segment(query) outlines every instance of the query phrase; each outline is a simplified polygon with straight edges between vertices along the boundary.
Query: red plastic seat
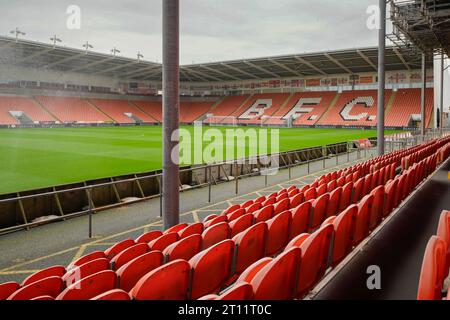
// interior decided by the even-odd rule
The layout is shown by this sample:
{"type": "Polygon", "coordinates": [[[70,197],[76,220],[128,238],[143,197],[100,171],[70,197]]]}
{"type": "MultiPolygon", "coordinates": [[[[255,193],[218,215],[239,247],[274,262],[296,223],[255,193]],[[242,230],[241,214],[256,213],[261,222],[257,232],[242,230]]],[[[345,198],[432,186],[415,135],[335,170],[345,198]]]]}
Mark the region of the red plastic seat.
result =
{"type": "MultiPolygon", "coordinates": [[[[241,215],[245,214],[246,213],[253,213],[262,208],[261,203],[257,202],[253,204],[244,210],[244,208],[241,215]]],[[[229,219],[229,221],[233,221],[231,220],[229,219]]]]}
{"type": "Polygon", "coordinates": [[[148,244],[150,248],[150,251],[162,251],[170,245],[178,241],[179,239],[178,233],[173,232],[173,233],[164,234],[158,238],[154,240],[153,240],[148,244]]]}
{"type": "Polygon", "coordinates": [[[286,245],[289,240],[289,234],[292,217],[290,211],[285,211],[266,222],[268,229],[267,238],[265,251],[265,255],[268,256],[274,255],[281,251],[286,245]]]}
{"type": "Polygon", "coordinates": [[[308,201],[314,199],[318,198],[317,197],[317,193],[315,188],[311,188],[309,189],[304,193],[305,199],[304,201],[308,201]]]}
{"type": "Polygon", "coordinates": [[[188,260],[201,251],[202,247],[202,236],[198,234],[184,238],[168,246],[163,252],[166,261],[171,261],[179,259],[188,260]]]}
{"type": "Polygon", "coordinates": [[[64,266],[54,266],[39,271],[29,276],[24,280],[23,281],[21,285],[22,287],[30,284],[43,279],[54,276],[58,277],[62,277],[66,272],[66,270],[64,266]]]}
{"type": "Polygon", "coordinates": [[[234,237],[236,235],[249,228],[253,223],[254,218],[253,214],[247,214],[229,223],[230,229],[231,229],[231,233],[230,237],[234,237]]]}
{"type": "Polygon", "coordinates": [[[8,297],[7,300],[30,300],[37,297],[44,296],[50,296],[54,298],[59,294],[63,288],[63,282],[61,277],[52,276],[35,282],[21,288],[17,290],[8,297]]]}
{"type": "Polygon", "coordinates": [[[270,262],[255,275],[251,282],[254,292],[254,300],[289,300],[294,298],[298,269],[300,264],[301,250],[298,248],[292,248],[284,252],[270,262]]]}
{"type": "Polygon", "coordinates": [[[276,203],[276,197],[269,198],[269,196],[265,201],[261,203],[261,207],[264,207],[272,205],[276,203]]]}
{"type": "Polygon", "coordinates": [[[289,203],[289,199],[287,198],[285,198],[274,204],[274,209],[273,216],[275,216],[289,209],[290,208],[289,203]]]}
{"type": "Polygon", "coordinates": [[[252,205],[253,205],[254,201],[253,200],[249,200],[247,201],[241,205],[241,208],[246,208],[252,205]]]}
{"type": "Polygon", "coordinates": [[[266,197],[265,196],[261,196],[257,198],[254,202],[255,203],[261,203],[265,201],[266,199],[266,197]]]}
{"type": "Polygon", "coordinates": [[[353,239],[354,227],[356,218],[358,211],[357,205],[351,205],[331,221],[330,222],[333,226],[335,231],[334,242],[333,254],[332,259],[332,265],[335,266],[344,259],[347,254],[352,250],[353,243],[353,239]]]}
{"type": "Polygon", "coordinates": [[[79,266],[73,268],[68,271],[62,278],[62,279],[67,287],[74,283],[86,277],[104,270],[108,270],[110,266],[110,261],[105,258],[101,258],[95,260],[89,261],[79,266]]]}
{"type": "Polygon", "coordinates": [[[365,178],[361,178],[354,184],[353,189],[353,191],[351,203],[354,204],[358,202],[362,198],[363,194],[363,190],[365,182],[365,178]]]}
{"type": "Polygon", "coordinates": [[[290,198],[290,208],[292,209],[298,207],[303,201],[304,196],[303,193],[299,193],[294,196],[290,198]]]}
{"type": "MultiPolygon", "coordinates": [[[[361,197],[361,198],[366,195],[370,193],[371,191],[372,181],[373,173],[366,175],[364,179],[364,183],[362,192],[361,197]]],[[[358,201],[360,200],[359,198],[358,201]]]]}
{"type": "Polygon", "coordinates": [[[345,185],[344,186],[342,191],[341,198],[339,204],[339,212],[341,212],[344,210],[351,204],[353,192],[353,182],[350,182],[345,185]]]}
{"type": "Polygon", "coordinates": [[[316,193],[316,197],[319,197],[325,194],[326,192],[327,194],[327,185],[326,183],[321,185],[317,188],[316,193]]]}
{"type": "Polygon", "coordinates": [[[370,191],[371,191],[376,188],[379,184],[379,177],[380,171],[375,171],[372,176],[371,181],[370,191]]]}
{"type": "Polygon", "coordinates": [[[186,228],[189,225],[186,223],[180,223],[170,228],[165,231],[164,230],[164,234],[166,234],[174,232],[178,233],[179,232],[186,228]]]}
{"type": "Polygon", "coordinates": [[[221,215],[228,215],[228,214],[233,212],[236,211],[236,210],[241,208],[241,206],[239,205],[233,205],[231,206],[225,210],[223,211],[221,215]]]}
{"type": "Polygon", "coordinates": [[[345,184],[345,177],[343,176],[339,178],[336,181],[337,187],[343,187],[345,184]]]}
{"type": "Polygon", "coordinates": [[[117,281],[117,277],[115,272],[110,270],[105,270],[91,275],[80,280],[67,287],[62,293],[57,296],[56,300],[88,300],[108,291],[116,288],[117,281]]]}
{"type": "Polygon", "coordinates": [[[385,190],[384,185],[380,185],[372,190],[371,194],[373,197],[373,201],[371,209],[369,225],[369,227],[371,231],[375,229],[380,223],[382,221],[385,196],[385,190]]]}
{"type": "Polygon", "coordinates": [[[289,191],[288,192],[288,198],[291,198],[298,194],[299,194],[299,190],[294,186],[291,186],[295,188],[289,191]]]}
{"type": "Polygon", "coordinates": [[[330,196],[327,207],[326,216],[327,217],[333,216],[337,215],[340,211],[339,210],[339,206],[340,200],[342,193],[342,187],[336,187],[330,194],[330,196]]]}
{"type": "Polygon", "coordinates": [[[130,295],[126,292],[120,289],[114,289],[109,291],[108,291],[95,297],[90,299],[91,300],[99,300],[118,301],[127,301],[131,300],[131,299],[130,295]]]}
{"type": "Polygon", "coordinates": [[[404,192],[404,188],[406,188],[406,174],[402,174],[398,180],[398,184],[396,190],[395,198],[394,203],[395,207],[398,207],[401,203],[404,198],[403,199],[404,192]]]}
{"type": "Polygon", "coordinates": [[[188,294],[190,270],[190,264],[184,260],[175,260],[159,267],[148,273],[143,276],[130,291],[131,298],[138,300],[184,300],[188,299],[188,294]]]}
{"type": "Polygon", "coordinates": [[[372,204],[374,199],[372,195],[366,195],[361,201],[358,205],[358,212],[356,217],[354,234],[353,237],[353,245],[355,246],[358,244],[368,236],[370,231],[370,220],[372,204]]]}
{"type": "Polygon", "coordinates": [[[118,280],[118,287],[126,291],[130,291],[143,276],[161,266],[163,262],[163,256],[162,252],[158,251],[151,251],[132,260],[117,270],[118,280]]]}
{"type": "Polygon", "coordinates": [[[268,231],[267,224],[263,222],[256,224],[244,231],[235,236],[233,240],[236,246],[235,251],[235,273],[239,275],[249,266],[258,260],[264,257],[266,240],[268,231]]]}
{"type": "Polygon", "coordinates": [[[395,201],[396,191],[398,183],[398,180],[392,180],[386,184],[385,189],[385,193],[386,197],[385,198],[385,202],[383,212],[384,217],[386,217],[391,214],[393,210],[396,206],[395,205],[395,201]]]}
{"type": "Polygon", "coordinates": [[[216,217],[207,221],[208,222],[204,222],[204,229],[208,229],[207,228],[212,226],[215,225],[225,222],[229,221],[228,220],[227,216],[220,216],[216,217]]]}
{"type": "Polygon", "coordinates": [[[118,254],[128,248],[136,244],[134,240],[130,239],[127,239],[117,243],[104,251],[108,259],[111,259],[118,254]]]}
{"type": "Polygon", "coordinates": [[[273,205],[269,205],[262,208],[253,214],[255,219],[255,223],[263,222],[268,220],[272,218],[273,217],[274,207],[273,205]]]}
{"type": "Polygon", "coordinates": [[[217,300],[230,301],[244,301],[253,300],[254,296],[253,293],[253,289],[251,285],[247,283],[242,282],[240,283],[234,284],[233,286],[222,293],[221,295],[217,297],[217,300]]]}
{"type": "Polygon", "coordinates": [[[77,266],[80,266],[90,261],[96,260],[102,258],[107,258],[105,253],[102,251],[95,251],[79,258],[71,263],[68,267],[67,269],[69,270],[70,269],[77,266]]]}
{"type": "Polygon", "coordinates": [[[327,212],[327,208],[329,200],[329,194],[324,194],[318,198],[312,203],[311,216],[311,222],[309,228],[310,231],[315,229],[320,226],[320,225],[325,219],[327,212]]]}
{"type": "Polygon", "coordinates": [[[190,236],[196,234],[203,234],[201,233],[205,230],[204,229],[203,223],[199,223],[190,224],[189,226],[182,230],[178,232],[179,238],[180,239],[182,239],[190,236]]]}
{"type": "Polygon", "coordinates": [[[422,264],[419,282],[417,297],[418,300],[441,300],[443,283],[445,276],[448,271],[446,268],[446,246],[445,241],[436,236],[432,236],[429,241],[426,248],[422,264]]]}
{"type": "Polygon", "coordinates": [[[36,297],[30,300],[34,301],[54,301],[55,299],[56,298],[46,295],[42,296],[36,297]]]}
{"type": "Polygon", "coordinates": [[[446,262],[446,269],[449,270],[450,266],[450,211],[446,210],[445,210],[441,213],[437,230],[437,236],[446,242],[447,247],[446,262]]]}
{"type": "Polygon", "coordinates": [[[291,225],[289,238],[292,239],[297,236],[303,233],[308,231],[310,221],[310,217],[312,205],[312,201],[308,201],[303,203],[296,208],[291,210],[292,216],[292,221],[291,225]]]}
{"type": "Polygon", "coordinates": [[[227,222],[223,222],[212,226],[208,228],[202,233],[202,237],[203,241],[202,240],[203,249],[206,249],[226,239],[229,239],[231,234],[231,230],[227,222]]]}
{"type": "Polygon", "coordinates": [[[164,234],[160,231],[158,230],[154,230],[143,234],[136,239],[135,242],[138,243],[148,243],[158,238],[164,234]]]}
{"type": "Polygon", "coordinates": [[[337,185],[335,180],[330,181],[327,185],[327,192],[331,192],[336,189],[337,185]]]}
{"type": "Polygon", "coordinates": [[[135,258],[144,254],[150,251],[148,244],[144,243],[139,243],[124,250],[120,253],[116,255],[112,260],[111,258],[111,265],[113,270],[116,270],[127,263],[135,258]]]}
{"type": "MultiPolygon", "coordinates": [[[[330,244],[334,233],[334,229],[332,225],[326,225],[307,237],[306,239],[302,240],[299,246],[301,250],[301,260],[297,288],[297,297],[302,298],[312,286],[316,284],[325,273],[328,266],[328,260],[330,249],[330,244]]],[[[299,240],[295,238],[286,249],[292,247],[297,246],[294,240],[299,240]]]]}
{"type": "Polygon", "coordinates": [[[0,284],[0,300],[5,300],[12,294],[20,288],[20,285],[16,282],[8,282],[0,284]]]}
{"type": "Polygon", "coordinates": [[[267,264],[271,262],[273,259],[272,257],[264,257],[255,262],[244,270],[236,282],[236,283],[240,283],[242,282],[246,283],[250,283],[259,271],[264,268],[267,264]]]}
{"type": "Polygon", "coordinates": [[[232,240],[225,240],[201,252],[189,260],[189,263],[192,269],[192,279],[191,298],[196,299],[207,294],[216,292],[223,286],[225,282],[230,276],[231,268],[233,259],[234,243],[232,240]]]}
{"type": "Polygon", "coordinates": [[[276,197],[276,203],[280,202],[282,200],[289,198],[288,193],[286,192],[284,192],[282,193],[276,197]]]}

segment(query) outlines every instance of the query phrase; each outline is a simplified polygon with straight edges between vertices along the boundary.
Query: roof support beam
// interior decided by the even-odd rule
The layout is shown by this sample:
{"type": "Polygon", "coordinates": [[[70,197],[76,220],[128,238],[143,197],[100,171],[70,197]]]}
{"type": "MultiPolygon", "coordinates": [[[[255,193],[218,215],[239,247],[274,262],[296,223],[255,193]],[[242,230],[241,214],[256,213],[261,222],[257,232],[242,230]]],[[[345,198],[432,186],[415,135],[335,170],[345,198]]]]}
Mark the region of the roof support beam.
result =
{"type": "Polygon", "coordinates": [[[254,68],[259,70],[267,74],[276,78],[280,78],[281,76],[266,69],[248,61],[243,61],[243,63],[254,68]]]}
{"type": "Polygon", "coordinates": [[[132,77],[129,79],[143,79],[145,80],[156,75],[161,74],[162,74],[162,69],[158,69],[154,70],[152,72],[148,71],[144,73],[139,74],[132,77]]]}
{"type": "Polygon", "coordinates": [[[236,77],[221,71],[207,66],[201,65],[200,66],[200,67],[210,71],[214,72],[223,76],[225,76],[234,80],[240,80],[240,79],[236,77]]]}
{"type": "Polygon", "coordinates": [[[208,82],[212,80],[217,81],[222,81],[224,80],[213,76],[212,76],[205,74],[202,72],[195,70],[189,69],[186,67],[184,67],[185,72],[194,74],[195,75],[199,78],[204,80],[204,82],[208,82]]]}
{"type": "Polygon", "coordinates": [[[353,73],[350,69],[346,67],[340,62],[329,54],[327,53],[323,54],[331,61],[345,71],[347,72],[345,73],[353,74],[353,73]]]}
{"type": "Polygon", "coordinates": [[[362,58],[376,71],[378,70],[376,66],[362,51],[358,49],[357,52],[361,58],[362,58]]]}
{"type": "Polygon", "coordinates": [[[299,61],[301,63],[305,65],[314,70],[320,74],[325,75],[327,75],[328,74],[319,68],[315,66],[311,63],[305,60],[305,59],[298,56],[295,56],[295,59],[299,61]]]}
{"type": "MultiPolygon", "coordinates": [[[[230,69],[238,72],[245,75],[249,76],[254,79],[261,79],[261,77],[259,77],[253,74],[247,72],[236,67],[230,65],[226,63],[222,63],[220,64],[230,69]]],[[[246,79],[241,79],[244,80],[246,79]]]]}
{"type": "Polygon", "coordinates": [[[42,66],[42,68],[50,68],[63,63],[77,59],[83,56],[87,55],[88,54],[84,52],[82,53],[78,53],[78,54],[61,59],[49,64],[42,66]]]}
{"type": "Polygon", "coordinates": [[[49,48],[51,49],[47,49],[35,52],[21,59],[16,61],[15,63],[18,64],[23,63],[30,60],[31,59],[36,58],[42,55],[52,51],[55,49],[53,48],[49,48]]]}
{"type": "Polygon", "coordinates": [[[399,48],[394,47],[393,50],[394,52],[397,56],[402,62],[406,68],[407,68],[410,72],[411,68],[407,63],[403,56],[398,49],[399,48]]]}
{"type": "Polygon", "coordinates": [[[107,58],[92,62],[87,64],[83,66],[79,66],[74,68],[72,68],[66,71],[72,72],[77,71],[84,70],[90,67],[107,62],[115,59],[115,57],[110,57],[108,58],[107,58]]]}
{"type": "Polygon", "coordinates": [[[283,69],[297,76],[302,76],[304,75],[295,70],[290,68],[283,64],[275,60],[271,59],[269,59],[269,61],[283,69]]]}
{"type": "Polygon", "coordinates": [[[159,65],[151,65],[153,66],[149,66],[142,68],[140,68],[134,71],[122,75],[120,76],[127,78],[125,77],[130,77],[135,75],[144,74],[152,70],[156,69],[160,69],[162,67],[159,65]]]}

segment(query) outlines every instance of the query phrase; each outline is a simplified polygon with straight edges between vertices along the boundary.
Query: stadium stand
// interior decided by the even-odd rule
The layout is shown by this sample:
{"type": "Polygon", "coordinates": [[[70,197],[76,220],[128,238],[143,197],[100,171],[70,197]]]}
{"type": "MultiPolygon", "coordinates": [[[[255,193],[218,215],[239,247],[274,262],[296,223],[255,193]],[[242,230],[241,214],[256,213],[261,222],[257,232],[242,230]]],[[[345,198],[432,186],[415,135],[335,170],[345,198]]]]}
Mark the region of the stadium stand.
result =
{"type": "Polygon", "coordinates": [[[90,99],[89,101],[104,113],[106,114],[116,122],[119,123],[132,123],[141,122],[152,123],[156,121],[153,118],[143,112],[133,105],[128,101],[124,100],[100,99],[90,99]]]}
{"type": "Polygon", "coordinates": [[[204,115],[210,110],[214,103],[215,102],[182,102],[180,105],[180,122],[183,123],[192,123],[204,115]]]}
{"type": "Polygon", "coordinates": [[[111,122],[113,120],[98,110],[87,101],[79,98],[63,97],[37,96],[36,100],[55,116],[63,123],[71,123],[75,122],[80,123],[88,123],[111,122]]]}
{"type": "MultiPolygon", "coordinates": [[[[223,99],[211,112],[214,116],[221,117],[226,117],[233,116],[237,112],[240,107],[250,96],[248,95],[242,95],[238,96],[228,96],[223,99]]],[[[221,122],[227,123],[225,119],[216,118],[212,123],[223,123],[221,122]]]]}
{"type": "Polygon", "coordinates": [[[0,96],[0,124],[5,124],[10,125],[19,124],[24,122],[20,120],[22,116],[14,117],[10,112],[20,112],[25,119],[29,119],[29,121],[36,122],[48,122],[57,121],[49,113],[44,110],[31,98],[26,97],[10,96],[0,96]]]}
{"type": "MultiPolygon", "coordinates": [[[[340,94],[335,92],[302,92],[293,94],[279,93],[232,96],[224,97],[221,101],[195,102],[182,101],[180,105],[180,123],[190,124],[208,114],[215,116],[205,121],[206,123],[225,124],[237,123],[232,119],[237,118],[239,124],[268,125],[286,125],[288,118],[292,117],[294,126],[322,125],[327,126],[376,126],[377,93],[374,89],[364,91],[347,91],[340,94]]],[[[120,123],[162,123],[162,103],[157,101],[133,101],[110,99],[86,99],[63,97],[22,97],[0,96],[0,125],[14,125],[39,122],[49,122],[53,121],[87,123],[115,122],[120,123]],[[18,111],[15,117],[10,111],[18,111]]],[[[401,89],[394,93],[390,90],[386,90],[386,127],[414,127],[418,124],[416,115],[420,116],[420,89],[401,89]]],[[[426,116],[427,128],[430,124],[433,110],[433,89],[427,89],[426,116]]]]}
{"type": "MultiPolygon", "coordinates": [[[[366,90],[362,91],[347,91],[342,93],[335,104],[323,119],[318,123],[321,124],[338,126],[375,126],[377,122],[376,118],[378,102],[377,91],[375,90],[366,90]]],[[[385,95],[385,106],[387,106],[389,100],[392,92],[391,90],[386,90],[385,95]]]]}
{"type": "Polygon", "coordinates": [[[134,101],[133,103],[140,109],[144,112],[149,115],[154,119],[155,119],[154,123],[161,123],[162,121],[162,106],[160,102],[144,101],[134,101]]]}
{"type": "MultiPolygon", "coordinates": [[[[134,299],[138,300],[155,299],[260,299],[286,299],[303,298],[322,278],[330,267],[334,266],[340,261],[385,218],[390,215],[421,182],[435,171],[438,165],[450,156],[450,136],[397,151],[319,177],[311,184],[299,189],[295,186],[225,209],[221,214],[206,217],[203,222],[190,225],[182,223],[163,232],[152,231],[141,236],[136,240],[128,239],[115,244],[103,252],[99,251],[82,256],[67,267],[54,266],[31,275],[21,284],[12,282],[0,284],[0,298],[12,300],[51,299],[63,300],[70,299],[134,299]],[[347,198],[334,216],[329,214],[331,193],[342,188],[341,198],[347,198]],[[93,263],[98,259],[105,259],[109,261],[108,269],[103,269],[101,264],[96,267],[86,268],[87,263],[93,263]],[[68,273],[79,267],[88,272],[75,272],[78,276],[73,283],[65,281],[68,273]],[[163,260],[162,250],[166,256],[176,254],[186,259],[163,260]],[[361,187],[359,192],[355,190],[359,180],[361,187]],[[241,232],[233,231],[239,224],[241,232]],[[244,217],[250,220],[245,224],[244,217]],[[119,271],[113,269],[120,265],[119,271]],[[190,242],[193,247],[186,247],[190,242]]],[[[441,263],[447,255],[447,248],[436,239],[430,247],[431,259],[436,251],[441,258],[430,261],[441,263]]],[[[424,281],[436,291],[436,286],[429,276],[424,276],[424,281]]],[[[432,266],[431,273],[441,282],[441,273],[436,273],[432,266]]],[[[448,225],[439,229],[448,232],[448,225]]],[[[448,219],[443,217],[444,223],[448,224],[448,219]]]]}
{"type": "MultiPolygon", "coordinates": [[[[421,89],[400,89],[396,94],[395,100],[389,113],[386,118],[385,126],[396,126],[394,127],[408,126],[411,120],[411,116],[415,114],[420,116],[421,110],[421,89]]],[[[428,128],[433,110],[433,97],[434,91],[431,87],[427,89],[426,112],[426,124],[428,128]]]]}

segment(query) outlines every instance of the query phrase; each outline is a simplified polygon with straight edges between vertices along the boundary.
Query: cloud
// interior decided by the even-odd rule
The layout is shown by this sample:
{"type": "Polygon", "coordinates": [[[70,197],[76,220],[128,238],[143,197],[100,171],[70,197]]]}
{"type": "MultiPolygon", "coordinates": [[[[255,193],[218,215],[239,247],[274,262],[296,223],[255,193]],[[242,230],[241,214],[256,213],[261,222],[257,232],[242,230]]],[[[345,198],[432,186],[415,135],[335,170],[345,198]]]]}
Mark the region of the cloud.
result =
{"type": "MultiPolygon", "coordinates": [[[[367,15],[366,10],[369,5],[378,4],[377,0],[319,0],[315,1],[305,0],[180,0],[181,8],[181,63],[205,62],[285,54],[349,48],[377,45],[377,32],[368,30],[366,26],[367,15]]],[[[92,43],[95,51],[107,53],[114,46],[120,49],[123,56],[135,57],[137,50],[141,51],[147,60],[161,61],[162,21],[162,0],[117,0],[113,1],[99,0],[36,0],[32,1],[18,0],[12,1],[0,0],[2,11],[0,22],[0,33],[6,34],[17,26],[28,34],[24,38],[50,43],[49,37],[56,33],[66,46],[80,48],[85,41],[92,43]],[[81,9],[81,30],[67,30],[66,25],[67,15],[66,10],[69,5],[78,5],[81,9]]]]}

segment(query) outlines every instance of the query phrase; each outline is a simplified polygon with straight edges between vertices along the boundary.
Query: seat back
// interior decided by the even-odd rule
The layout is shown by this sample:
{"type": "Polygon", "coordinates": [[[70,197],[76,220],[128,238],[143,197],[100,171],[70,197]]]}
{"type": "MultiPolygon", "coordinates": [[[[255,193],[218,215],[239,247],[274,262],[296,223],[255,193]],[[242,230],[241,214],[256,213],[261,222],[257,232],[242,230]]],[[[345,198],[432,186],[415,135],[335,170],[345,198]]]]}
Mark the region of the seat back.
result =
{"type": "Polygon", "coordinates": [[[450,211],[446,210],[443,210],[440,216],[437,232],[437,236],[443,240],[445,241],[447,247],[446,260],[446,269],[448,270],[450,267],[450,211]]]}
{"type": "Polygon", "coordinates": [[[325,194],[316,199],[312,204],[312,212],[310,226],[310,231],[318,227],[325,219],[327,212],[327,208],[329,200],[329,194],[325,194]]]}
{"type": "Polygon", "coordinates": [[[266,245],[265,250],[265,255],[270,256],[275,254],[282,250],[289,240],[289,234],[292,217],[290,211],[284,211],[266,222],[268,229],[266,245]]]}
{"type": "Polygon", "coordinates": [[[29,276],[22,282],[22,286],[25,286],[32,283],[52,276],[61,277],[66,273],[66,270],[64,266],[53,266],[39,271],[29,276]]]}
{"type": "Polygon", "coordinates": [[[266,240],[268,232],[268,228],[266,223],[262,222],[256,224],[244,231],[235,236],[233,240],[236,246],[235,251],[235,270],[234,270],[236,274],[241,274],[245,269],[256,261],[264,257],[266,240]]]}
{"type": "Polygon", "coordinates": [[[110,261],[105,258],[101,258],[95,260],[89,261],[77,267],[70,269],[62,278],[66,286],[69,286],[80,280],[98,272],[110,269],[110,261]]]}
{"type": "Polygon", "coordinates": [[[131,300],[131,299],[130,295],[126,292],[120,289],[115,289],[108,291],[93,298],[90,300],[99,300],[118,301],[127,301],[131,300]]]}
{"type": "Polygon", "coordinates": [[[327,225],[310,235],[304,240],[300,246],[301,252],[301,259],[297,287],[297,297],[299,298],[303,297],[312,286],[316,284],[325,273],[328,266],[328,260],[330,249],[331,240],[334,234],[334,229],[332,225],[327,225]]]}
{"type": "Polygon", "coordinates": [[[188,296],[190,269],[190,264],[184,260],[175,260],[159,267],[149,272],[142,277],[131,290],[130,293],[133,299],[140,300],[186,300],[188,296]]]}
{"type": "Polygon", "coordinates": [[[275,216],[289,209],[289,199],[287,198],[285,198],[274,204],[274,211],[273,216],[275,216]]]}
{"type": "Polygon", "coordinates": [[[369,235],[370,227],[370,218],[372,205],[374,197],[370,195],[365,196],[358,205],[358,212],[356,218],[355,225],[355,229],[353,237],[353,245],[357,245],[369,235]]]}
{"type": "Polygon", "coordinates": [[[312,201],[308,201],[303,203],[297,207],[291,210],[292,215],[292,219],[289,238],[292,239],[300,234],[308,231],[309,224],[310,220],[310,214],[312,206],[312,201]]]}
{"type": "Polygon", "coordinates": [[[229,224],[231,231],[231,235],[229,236],[233,237],[238,234],[252,226],[254,218],[253,214],[245,214],[239,218],[229,223],[229,224]]]}
{"type": "Polygon", "coordinates": [[[159,230],[153,230],[148,232],[147,232],[138,237],[135,241],[137,243],[148,243],[158,238],[164,234],[159,230]]]}
{"type": "Polygon", "coordinates": [[[108,259],[111,259],[118,254],[128,248],[136,244],[134,240],[130,239],[125,239],[127,240],[124,240],[115,244],[109,248],[104,251],[108,259]]]}
{"type": "Polygon", "coordinates": [[[117,281],[117,277],[115,272],[111,270],[105,270],[91,275],[80,280],[67,287],[62,293],[57,296],[56,300],[88,300],[108,291],[116,288],[117,281]]]}
{"type": "Polygon", "coordinates": [[[49,296],[53,298],[57,297],[61,292],[63,288],[63,282],[61,277],[53,276],[43,279],[39,280],[23,287],[17,290],[8,297],[7,300],[30,300],[37,297],[44,296],[49,296]]]}
{"type": "Polygon", "coordinates": [[[332,261],[332,265],[335,266],[344,259],[347,254],[352,250],[353,238],[356,217],[358,212],[358,208],[357,205],[351,205],[334,219],[332,223],[335,231],[334,235],[333,252],[332,261]]]}
{"type": "Polygon", "coordinates": [[[125,291],[129,292],[143,276],[161,266],[163,262],[163,256],[162,252],[158,251],[151,251],[140,256],[132,260],[117,270],[118,280],[118,287],[125,291]]]}
{"type": "Polygon", "coordinates": [[[347,208],[351,203],[352,199],[353,187],[353,182],[350,182],[345,185],[344,186],[342,191],[341,198],[339,204],[339,212],[341,212],[347,208]]]}
{"type": "Polygon", "coordinates": [[[172,232],[170,233],[164,234],[156,239],[151,241],[148,245],[149,245],[150,249],[150,251],[163,251],[165,248],[179,240],[179,236],[177,232],[172,232]]]}
{"type": "Polygon", "coordinates": [[[218,295],[217,300],[221,300],[226,301],[230,300],[233,301],[244,301],[253,300],[254,295],[253,294],[253,288],[250,284],[243,282],[239,283],[237,283],[230,288],[225,291],[219,296],[218,295]]]}
{"type": "Polygon", "coordinates": [[[328,203],[326,213],[326,217],[334,216],[334,215],[338,214],[339,210],[339,204],[342,193],[343,188],[341,187],[337,187],[330,193],[330,197],[328,203]]]}
{"type": "Polygon", "coordinates": [[[365,181],[366,181],[364,177],[362,177],[354,184],[353,189],[353,194],[351,203],[356,203],[362,198],[364,185],[365,185],[365,181]]]}
{"type": "Polygon", "coordinates": [[[383,217],[383,212],[385,197],[385,190],[384,185],[380,185],[372,190],[371,195],[373,196],[373,200],[370,214],[369,225],[370,230],[374,230],[381,222],[383,217]]]}
{"type": "Polygon", "coordinates": [[[231,240],[225,240],[201,252],[189,260],[192,272],[191,299],[197,299],[207,294],[216,292],[223,286],[225,282],[230,276],[233,258],[234,246],[234,242],[231,240]]]}
{"type": "Polygon", "coordinates": [[[255,275],[251,282],[254,292],[254,296],[255,300],[289,300],[294,298],[298,269],[300,264],[301,248],[291,248],[281,254],[270,262],[255,275]]]}
{"type": "Polygon", "coordinates": [[[291,209],[295,208],[300,205],[303,201],[304,196],[303,193],[297,193],[296,195],[290,198],[290,207],[291,209]]]}
{"type": "Polygon", "coordinates": [[[274,210],[274,205],[269,205],[263,207],[259,210],[254,213],[255,223],[263,222],[268,220],[272,218],[274,210]]]}
{"type": "Polygon", "coordinates": [[[111,258],[111,265],[113,270],[116,270],[122,266],[135,258],[144,254],[150,250],[149,245],[145,243],[139,243],[126,249],[120,253],[116,255],[112,260],[111,258]]]}
{"type": "Polygon", "coordinates": [[[202,248],[205,249],[209,248],[214,245],[226,239],[229,239],[231,234],[231,230],[227,222],[223,222],[218,224],[217,224],[210,227],[206,229],[205,230],[202,234],[202,248]]]}
{"type": "Polygon", "coordinates": [[[316,188],[312,187],[311,188],[306,191],[305,191],[304,195],[305,197],[305,201],[307,201],[317,198],[317,195],[316,188]]]}
{"type": "Polygon", "coordinates": [[[71,262],[67,268],[68,270],[74,267],[83,265],[84,264],[90,261],[96,260],[102,258],[107,258],[106,254],[102,251],[94,251],[75,260],[76,261],[71,262]]]}
{"type": "Polygon", "coordinates": [[[396,207],[395,202],[396,191],[398,183],[398,180],[391,180],[386,184],[385,189],[385,202],[383,212],[384,217],[387,217],[393,210],[396,207]]]}
{"type": "Polygon", "coordinates": [[[196,234],[202,234],[203,230],[204,232],[204,227],[203,223],[199,223],[201,222],[197,223],[194,223],[189,225],[189,226],[182,230],[178,232],[179,238],[180,239],[182,239],[190,236],[196,234]]]}
{"type": "Polygon", "coordinates": [[[20,287],[19,283],[15,282],[8,282],[0,284],[0,301],[3,300],[5,300],[10,296],[16,291],[20,288],[20,287]]]}
{"type": "Polygon", "coordinates": [[[445,264],[446,250],[447,250],[445,241],[436,236],[432,236],[429,241],[426,248],[422,264],[419,282],[417,297],[418,300],[441,300],[442,296],[442,289],[445,273],[447,272],[445,264]]]}
{"type": "Polygon", "coordinates": [[[172,261],[180,259],[187,260],[191,259],[195,255],[201,251],[202,247],[202,235],[196,234],[182,239],[170,245],[165,249],[164,249],[163,253],[165,257],[165,261],[172,261]]]}

